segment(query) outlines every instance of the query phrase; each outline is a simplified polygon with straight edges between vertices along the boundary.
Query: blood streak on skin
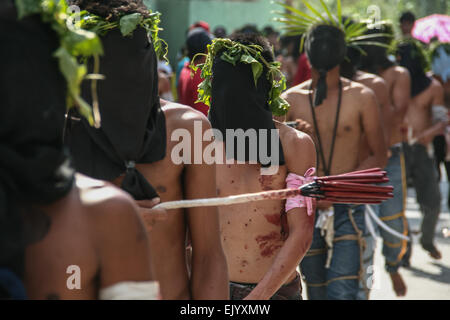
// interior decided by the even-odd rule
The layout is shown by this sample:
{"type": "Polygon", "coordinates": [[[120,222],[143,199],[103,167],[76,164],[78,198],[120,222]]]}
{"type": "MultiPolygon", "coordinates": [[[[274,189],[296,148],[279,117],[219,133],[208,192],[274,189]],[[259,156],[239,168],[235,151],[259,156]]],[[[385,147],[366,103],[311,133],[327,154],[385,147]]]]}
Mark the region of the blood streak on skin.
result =
{"type": "Polygon", "coordinates": [[[279,226],[281,225],[281,221],[280,214],[269,214],[264,216],[268,222],[277,226],[279,226]]]}
{"type": "Polygon", "coordinates": [[[263,190],[266,191],[273,190],[273,188],[271,186],[273,182],[274,178],[273,176],[265,175],[261,175],[259,179],[259,181],[263,190]]]}
{"type": "Polygon", "coordinates": [[[270,257],[274,255],[275,251],[282,247],[282,245],[280,233],[278,233],[274,231],[269,234],[265,235],[260,235],[255,238],[255,239],[258,244],[261,251],[261,253],[260,253],[262,257],[270,257]]]}

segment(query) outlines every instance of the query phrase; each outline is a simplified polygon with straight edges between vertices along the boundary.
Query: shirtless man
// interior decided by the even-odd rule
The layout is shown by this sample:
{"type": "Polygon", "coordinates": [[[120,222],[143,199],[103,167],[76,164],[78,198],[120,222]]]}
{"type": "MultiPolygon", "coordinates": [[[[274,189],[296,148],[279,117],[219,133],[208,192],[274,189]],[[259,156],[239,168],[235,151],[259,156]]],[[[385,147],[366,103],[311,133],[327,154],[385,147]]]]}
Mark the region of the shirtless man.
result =
{"type": "MultiPolygon", "coordinates": [[[[346,57],[346,44],[342,30],[330,25],[318,25],[309,31],[306,40],[306,52],[313,68],[312,79],[289,90],[283,95],[291,105],[286,121],[303,120],[313,125],[314,138],[319,150],[319,175],[338,174],[375,167],[385,167],[387,151],[383,135],[378,134],[382,131],[381,117],[376,98],[372,90],[362,85],[344,78],[340,77],[340,65],[346,57]],[[369,147],[369,155],[360,162],[360,153],[361,143],[364,135],[369,147]],[[335,53],[331,58],[328,53],[330,49],[335,53]]],[[[308,287],[308,299],[356,299],[361,271],[362,236],[365,230],[364,206],[334,205],[334,224],[329,226],[327,238],[322,237],[320,228],[315,228],[313,242],[310,251],[300,264],[308,287]],[[329,254],[327,262],[327,247],[333,249],[329,254]]],[[[326,227],[321,222],[324,217],[332,215],[329,211],[319,211],[319,226],[326,227]]],[[[327,209],[331,204],[319,203],[317,207],[327,209]]],[[[331,219],[328,224],[333,223],[331,219]]]]}
{"type": "MultiPolygon", "coordinates": [[[[159,100],[155,51],[147,39],[147,34],[138,28],[131,37],[124,37],[115,29],[102,37],[105,55],[100,61],[101,71],[106,77],[99,87],[98,93],[103,127],[99,130],[91,128],[85,121],[78,123],[72,121],[69,141],[75,157],[75,165],[88,175],[112,181],[131,193],[144,211],[153,192],[151,184],[162,201],[216,197],[215,165],[197,164],[191,159],[177,163],[173,157],[178,141],[172,135],[181,130],[196,139],[194,128],[197,122],[205,130],[211,127],[206,117],[192,108],[159,100]]],[[[162,299],[228,299],[228,282],[226,262],[220,240],[217,207],[168,211],[167,217],[152,229],[154,215],[142,212],[148,227],[151,251],[154,256],[153,265],[156,279],[160,282],[162,299]],[[186,252],[188,233],[192,244],[192,262],[189,267],[186,252]]],[[[77,1],[82,10],[89,6],[90,12],[106,17],[112,12],[122,14],[133,13],[136,8],[145,15],[146,9],[142,1],[130,2],[130,6],[123,6],[123,1],[98,2],[92,1],[77,1]]],[[[185,151],[194,157],[195,152],[203,152],[206,145],[200,145],[200,151],[196,149],[192,139],[190,146],[194,149],[185,151]]],[[[90,88],[83,92],[88,101],[90,88]]]]}
{"type": "MultiPolygon", "coordinates": [[[[219,208],[222,241],[227,259],[230,278],[230,297],[234,300],[246,299],[251,300],[297,300],[301,299],[301,280],[296,268],[311,244],[314,216],[312,207],[308,213],[304,206],[285,207],[285,201],[271,200],[224,207],[219,208]]],[[[272,162],[273,167],[279,164],[278,170],[264,172],[262,161],[258,158],[234,156],[231,164],[217,164],[217,185],[220,196],[226,196],[286,188],[286,179],[289,174],[304,176],[309,169],[315,167],[315,149],[312,140],[306,135],[273,120],[268,105],[270,85],[266,77],[267,70],[260,76],[256,88],[250,66],[240,63],[235,66],[221,59],[220,53],[216,56],[213,69],[211,121],[214,128],[219,130],[225,138],[225,130],[278,129],[280,134],[276,136],[276,141],[281,141],[281,148],[274,149],[281,160],[272,162]],[[243,163],[235,163],[236,158],[243,163]]],[[[232,36],[233,41],[246,45],[257,44],[263,48],[262,55],[268,61],[274,61],[273,53],[267,41],[256,35],[237,35],[232,36]]],[[[246,144],[247,153],[252,145],[261,145],[268,141],[260,140],[258,144],[254,141],[246,144]]],[[[222,141],[216,136],[224,154],[229,154],[222,141]]]]}
{"type": "MultiPolygon", "coordinates": [[[[406,205],[405,201],[407,192],[405,159],[403,147],[406,127],[406,115],[411,101],[411,78],[408,70],[396,64],[389,59],[386,48],[378,46],[366,46],[362,48],[366,53],[361,60],[361,70],[377,74],[385,80],[388,87],[392,110],[392,119],[390,123],[390,147],[388,164],[386,168],[391,185],[394,186],[394,198],[387,201],[378,207],[378,214],[381,220],[393,229],[405,235],[409,233],[408,223],[405,215],[406,205]]],[[[379,230],[384,242],[383,249],[386,259],[385,268],[391,278],[394,290],[398,296],[405,296],[407,288],[398,270],[401,265],[407,265],[410,254],[410,243],[397,238],[384,231],[379,230]]],[[[371,29],[367,33],[383,33],[392,35],[373,39],[375,41],[390,45],[393,39],[392,25],[387,23],[380,25],[378,29],[371,29]]]]}
{"type": "MultiPolygon", "coordinates": [[[[201,300],[210,299],[221,300],[228,299],[228,282],[227,267],[224,253],[220,242],[218,213],[215,207],[169,210],[167,220],[161,222],[149,232],[151,251],[155,258],[154,263],[155,276],[160,282],[163,299],[196,299],[201,300]],[[186,248],[186,239],[188,235],[192,246],[192,259],[190,274],[187,267],[186,248]]],[[[198,125],[202,128],[201,137],[211,126],[207,118],[201,113],[187,106],[168,102],[161,100],[162,109],[166,117],[167,137],[167,149],[166,156],[160,161],[150,164],[137,164],[137,168],[147,180],[152,182],[159,194],[162,202],[186,199],[212,198],[217,196],[216,189],[215,166],[206,164],[194,164],[194,152],[203,152],[208,143],[204,141],[200,151],[194,149],[194,127],[198,125]],[[176,146],[180,143],[174,134],[177,129],[187,131],[192,139],[189,143],[192,147],[191,158],[183,163],[176,163],[172,157],[176,146]]]]}
{"type": "MultiPolygon", "coordinates": [[[[450,111],[450,43],[441,43],[434,47],[431,54],[432,71],[430,75],[440,82],[444,89],[445,93],[445,105],[450,111]]],[[[439,180],[441,180],[441,164],[444,164],[448,181],[450,181],[450,133],[447,129],[445,134],[437,136],[433,141],[436,164],[439,176],[439,180]]],[[[447,201],[447,205],[450,209],[450,192],[449,190],[447,201]]]]}
{"type": "MultiPolygon", "coordinates": [[[[75,175],[62,144],[62,140],[66,99],[65,83],[53,54],[59,44],[56,34],[36,16],[26,17],[19,21],[12,1],[5,1],[0,4],[0,40],[8,50],[0,50],[0,93],[4,99],[0,109],[0,172],[0,213],[1,217],[0,232],[0,266],[3,276],[9,269],[9,276],[16,284],[14,288],[23,287],[24,296],[9,296],[9,298],[48,299],[156,299],[159,291],[152,275],[149,246],[145,228],[133,200],[124,192],[109,184],[79,175],[75,175]],[[121,290],[120,295],[115,294],[116,290],[121,290]]],[[[5,293],[5,283],[0,282],[0,292],[5,293]]]]}
{"type": "Polygon", "coordinates": [[[439,185],[433,157],[429,154],[428,149],[435,136],[442,134],[448,124],[448,116],[444,100],[444,90],[441,84],[436,80],[426,76],[423,66],[425,59],[419,44],[411,40],[400,44],[397,49],[397,61],[409,70],[412,80],[411,84],[412,100],[407,114],[407,118],[410,129],[409,141],[405,145],[406,163],[408,175],[412,178],[423,216],[421,229],[422,235],[420,241],[423,248],[435,259],[441,259],[441,254],[434,244],[435,231],[439,219],[441,198],[439,185]]]}
{"type": "MultiPolygon", "coordinates": [[[[401,121],[392,121],[404,117],[403,113],[392,107],[393,103],[402,104],[407,103],[409,95],[409,72],[401,67],[391,66],[389,72],[382,72],[393,88],[388,86],[388,82],[381,77],[364,71],[357,70],[361,62],[362,56],[356,49],[350,48],[348,54],[349,62],[345,61],[341,67],[341,72],[345,71],[343,75],[372,89],[376,95],[381,109],[386,140],[386,145],[390,146],[388,163],[385,169],[390,180],[388,184],[394,186],[394,197],[378,206],[371,206],[383,222],[400,234],[408,234],[408,223],[405,215],[404,200],[404,169],[401,164],[404,162],[401,150],[401,121]],[[391,77],[397,74],[398,81],[393,82],[391,77]],[[394,91],[399,93],[393,95],[394,91]],[[403,89],[406,84],[406,90],[403,89]]],[[[394,290],[398,296],[404,296],[406,292],[406,286],[398,270],[406,250],[407,243],[396,238],[380,227],[379,231],[384,243],[382,252],[385,257],[385,269],[390,275],[394,290]]],[[[365,237],[366,244],[365,255],[365,271],[374,263],[375,241],[367,231],[365,237]]],[[[390,65],[386,56],[386,49],[382,47],[367,47],[367,55],[362,59],[372,61],[380,57],[385,57],[386,65],[390,65]],[[374,57],[370,56],[375,53],[379,54],[374,57]]],[[[362,149],[361,159],[366,158],[368,151],[368,145],[364,138],[362,149]]],[[[360,296],[368,299],[369,290],[362,290],[360,296]]],[[[368,287],[367,282],[370,275],[365,273],[363,288],[368,287]]],[[[381,43],[386,43],[390,39],[379,39],[381,43]]],[[[375,66],[370,66],[372,71],[377,70],[375,66]]],[[[380,33],[385,30],[376,30],[380,33]]]]}

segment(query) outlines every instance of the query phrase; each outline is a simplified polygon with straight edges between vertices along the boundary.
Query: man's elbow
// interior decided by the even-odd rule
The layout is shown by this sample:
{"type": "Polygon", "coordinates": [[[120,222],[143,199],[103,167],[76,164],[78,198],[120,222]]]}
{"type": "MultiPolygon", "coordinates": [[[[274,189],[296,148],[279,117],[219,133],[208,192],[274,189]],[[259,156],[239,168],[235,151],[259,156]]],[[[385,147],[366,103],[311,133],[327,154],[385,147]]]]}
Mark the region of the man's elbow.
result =
{"type": "Polygon", "coordinates": [[[298,249],[299,249],[299,253],[301,253],[305,254],[310,248],[313,240],[314,224],[309,224],[307,227],[303,228],[301,232],[299,233],[297,238],[294,240],[298,249]]]}

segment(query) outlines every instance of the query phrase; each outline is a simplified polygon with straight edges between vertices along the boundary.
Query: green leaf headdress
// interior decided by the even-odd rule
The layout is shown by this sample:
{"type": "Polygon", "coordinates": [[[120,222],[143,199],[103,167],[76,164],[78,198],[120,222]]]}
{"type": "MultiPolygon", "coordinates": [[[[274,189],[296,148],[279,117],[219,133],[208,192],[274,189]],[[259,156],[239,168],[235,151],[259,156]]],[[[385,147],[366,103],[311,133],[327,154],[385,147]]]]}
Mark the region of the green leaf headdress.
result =
{"type": "Polygon", "coordinates": [[[60,69],[67,82],[68,95],[67,100],[67,109],[77,106],[80,113],[88,120],[91,125],[100,126],[100,119],[98,108],[92,108],[81,96],[81,84],[84,79],[93,79],[94,81],[101,78],[99,75],[87,75],[87,68],[85,63],[80,63],[79,58],[95,57],[98,60],[99,55],[103,54],[103,51],[100,39],[95,33],[73,27],[70,22],[71,16],[67,2],[64,0],[15,0],[18,13],[19,19],[30,15],[39,14],[44,22],[49,24],[59,37],[60,42],[60,46],[54,54],[58,61],[60,69]]]}
{"type": "MultiPolygon", "coordinates": [[[[280,97],[281,93],[286,89],[286,79],[280,69],[281,64],[278,62],[268,62],[262,55],[263,47],[256,45],[247,45],[228,39],[217,38],[212,40],[212,43],[207,48],[207,54],[198,54],[197,56],[202,55],[206,57],[205,62],[196,66],[192,61],[191,67],[195,72],[199,67],[201,70],[201,77],[205,80],[198,86],[198,101],[210,106],[211,104],[212,78],[212,71],[214,59],[220,54],[220,59],[229,63],[235,66],[238,62],[250,65],[252,69],[255,85],[263,73],[265,67],[267,70],[267,79],[271,85],[268,103],[272,113],[276,116],[281,116],[286,114],[289,109],[289,103],[280,97]]],[[[192,60],[195,61],[195,56],[192,60]]]]}
{"type": "Polygon", "coordinates": [[[96,91],[97,81],[103,79],[102,75],[98,74],[99,66],[99,56],[103,54],[103,48],[99,36],[115,28],[119,28],[124,36],[131,35],[136,28],[140,26],[147,30],[148,35],[153,41],[156,52],[161,57],[166,55],[166,47],[158,35],[159,31],[160,14],[150,12],[147,18],[138,13],[123,16],[117,22],[110,22],[84,11],[77,13],[72,13],[66,0],[15,0],[19,19],[30,15],[39,14],[44,22],[49,24],[59,37],[60,46],[54,54],[58,61],[61,72],[66,79],[68,91],[67,104],[68,109],[77,106],[81,115],[86,118],[91,126],[100,127],[100,115],[96,91]],[[92,108],[81,96],[81,83],[85,80],[92,80],[91,85],[93,104],[92,108]],[[87,74],[87,62],[88,58],[94,58],[94,74],[87,74]]]}
{"type": "Polygon", "coordinates": [[[80,21],[78,25],[80,28],[91,31],[103,36],[109,31],[115,29],[119,29],[123,36],[131,36],[138,27],[144,28],[147,32],[149,40],[153,43],[157,56],[166,60],[167,62],[167,43],[159,37],[159,33],[162,29],[159,27],[161,20],[160,21],[161,13],[148,10],[148,15],[144,16],[140,13],[133,13],[121,16],[118,20],[110,21],[86,11],[82,11],[80,14],[80,21]]]}
{"type": "Polygon", "coordinates": [[[283,24],[283,29],[286,35],[302,35],[301,50],[302,50],[307,32],[316,25],[322,24],[326,24],[334,26],[342,30],[345,35],[345,40],[348,47],[352,47],[363,53],[360,46],[366,45],[387,46],[384,44],[372,40],[384,35],[380,33],[374,34],[365,34],[369,27],[367,23],[363,22],[353,22],[349,19],[344,19],[342,12],[342,5],[341,0],[337,0],[337,15],[333,14],[330,9],[324,1],[320,0],[321,9],[317,9],[306,0],[302,0],[303,4],[309,9],[310,13],[302,11],[278,1],[274,2],[284,8],[286,12],[274,12],[281,16],[274,20],[283,24]],[[323,10],[324,14],[320,14],[319,10],[323,10]]]}

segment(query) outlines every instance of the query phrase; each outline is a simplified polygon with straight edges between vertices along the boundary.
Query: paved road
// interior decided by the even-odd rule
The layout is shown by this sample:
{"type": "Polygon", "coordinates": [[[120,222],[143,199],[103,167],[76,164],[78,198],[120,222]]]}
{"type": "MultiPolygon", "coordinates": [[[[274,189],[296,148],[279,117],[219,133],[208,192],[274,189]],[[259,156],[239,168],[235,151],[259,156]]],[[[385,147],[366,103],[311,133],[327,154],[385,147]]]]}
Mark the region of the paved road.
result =
{"type": "MultiPolygon", "coordinates": [[[[442,205],[442,210],[436,233],[436,243],[443,256],[442,260],[436,261],[430,258],[427,253],[421,247],[419,243],[419,235],[413,235],[413,251],[411,261],[411,267],[407,269],[399,269],[408,287],[406,296],[401,298],[396,297],[395,293],[392,288],[389,276],[384,269],[384,258],[381,253],[382,241],[378,238],[375,259],[374,279],[375,281],[370,298],[372,300],[450,300],[450,237],[445,239],[442,233],[442,229],[446,227],[450,228],[450,214],[447,204],[447,198],[449,187],[449,183],[445,181],[441,183],[442,205]]],[[[422,218],[416,199],[414,189],[408,189],[407,210],[406,214],[412,231],[419,231],[422,218]]],[[[303,298],[306,299],[306,287],[303,283],[303,298]]]]}
{"type": "MultiPolygon", "coordinates": [[[[375,272],[375,287],[379,287],[371,292],[371,300],[450,300],[450,238],[443,238],[442,229],[446,227],[450,228],[450,214],[447,205],[447,198],[449,185],[446,181],[441,183],[441,192],[443,196],[442,209],[436,235],[436,243],[443,256],[442,260],[438,261],[431,259],[418,243],[419,235],[413,235],[413,252],[411,260],[411,268],[400,270],[408,287],[408,291],[406,297],[398,298],[392,289],[389,276],[383,269],[384,259],[381,254],[381,241],[378,239],[375,263],[376,267],[375,272]]],[[[407,210],[406,214],[412,230],[420,230],[420,226],[422,217],[417,204],[414,189],[408,190],[407,210]]]]}

